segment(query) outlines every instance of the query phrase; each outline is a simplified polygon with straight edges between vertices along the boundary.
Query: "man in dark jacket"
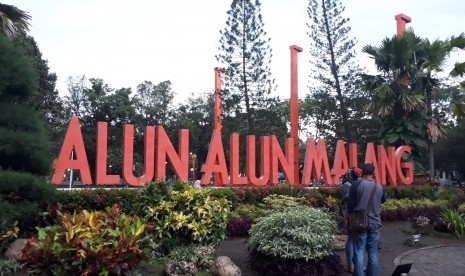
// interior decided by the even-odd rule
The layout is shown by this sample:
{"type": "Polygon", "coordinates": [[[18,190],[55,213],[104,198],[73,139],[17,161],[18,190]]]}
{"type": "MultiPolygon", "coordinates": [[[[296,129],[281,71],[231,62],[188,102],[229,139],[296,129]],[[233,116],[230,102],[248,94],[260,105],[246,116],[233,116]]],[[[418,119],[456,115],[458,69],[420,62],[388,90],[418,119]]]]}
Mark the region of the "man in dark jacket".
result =
{"type": "Polygon", "coordinates": [[[368,212],[368,217],[369,227],[364,231],[358,232],[353,234],[354,240],[354,250],[355,270],[353,275],[360,276],[364,275],[364,265],[363,260],[365,251],[366,249],[368,255],[367,274],[369,276],[379,276],[378,255],[378,245],[380,237],[381,223],[380,212],[381,214],[381,205],[385,200],[383,189],[380,185],[375,182],[373,178],[374,170],[374,165],[366,163],[362,167],[363,172],[361,181],[352,184],[349,193],[349,197],[347,203],[347,208],[349,212],[360,211],[364,210],[368,212]],[[373,192],[373,197],[370,205],[370,197],[373,192]]]}

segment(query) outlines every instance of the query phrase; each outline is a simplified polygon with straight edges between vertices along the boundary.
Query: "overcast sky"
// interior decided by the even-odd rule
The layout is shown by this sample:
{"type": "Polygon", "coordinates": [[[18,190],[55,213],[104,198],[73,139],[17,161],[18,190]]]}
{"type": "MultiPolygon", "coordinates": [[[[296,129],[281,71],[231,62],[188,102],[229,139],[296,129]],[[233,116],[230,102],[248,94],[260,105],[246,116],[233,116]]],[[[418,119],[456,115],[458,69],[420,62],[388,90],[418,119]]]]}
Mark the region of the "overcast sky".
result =
{"type": "MultiPolygon", "coordinates": [[[[214,67],[220,66],[213,57],[218,51],[220,35],[219,31],[224,28],[231,0],[135,0],[131,1],[111,0],[3,0],[4,4],[12,4],[30,13],[32,20],[31,34],[38,43],[44,59],[48,60],[51,71],[58,75],[57,87],[61,95],[66,94],[66,79],[70,76],[81,76],[101,78],[113,88],[135,87],[145,79],[156,83],[166,80],[170,80],[176,93],[176,101],[180,102],[191,93],[213,91],[214,81],[214,67]]],[[[357,48],[362,67],[373,70],[373,63],[358,50],[366,44],[379,45],[383,37],[395,35],[396,30],[394,15],[403,13],[411,17],[413,21],[408,24],[419,35],[430,39],[445,38],[465,32],[465,0],[343,0],[346,10],[342,15],[350,18],[351,36],[358,40],[357,48]]],[[[307,12],[308,0],[262,0],[262,13],[266,31],[271,39],[273,54],[271,69],[278,85],[277,94],[285,98],[289,97],[289,46],[295,44],[305,49],[299,56],[299,96],[306,95],[309,70],[309,38],[307,34],[309,19],[307,12]]],[[[458,57],[461,61],[465,56],[462,52],[458,57]]]]}

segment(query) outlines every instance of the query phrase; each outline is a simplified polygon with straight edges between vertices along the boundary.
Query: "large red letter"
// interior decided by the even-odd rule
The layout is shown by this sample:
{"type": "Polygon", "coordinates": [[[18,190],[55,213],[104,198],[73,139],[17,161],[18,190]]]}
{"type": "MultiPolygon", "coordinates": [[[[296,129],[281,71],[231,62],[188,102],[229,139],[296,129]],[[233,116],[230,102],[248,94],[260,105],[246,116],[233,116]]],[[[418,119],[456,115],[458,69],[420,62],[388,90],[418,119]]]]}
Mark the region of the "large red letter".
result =
{"type": "Polygon", "coordinates": [[[188,181],[189,146],[189,132],[187,129],[183,129],[179,130],[178,139],[179,139],[178,146],[178,154],[176,151],[164,129],[163,126],[159,125],[160,126],[156,126],[156,154],[155,161],[156,163],[155,178],[159,180],[164,180],[166,176],[166,171],[167,157],[177,177],[181,181],[188,181]]]}
{"type": "Polygon", "coordinates": [[[269,160],[270,140],[268,136],[263,136],[260,138],[261,154],[261,173],[260,177],[256,178],[256,154],[255,135],[247,135],[247,147],[246,151],[247,155],[246,164],[247,175],[250,183],[254,185],[265,185],[269,182],[270,176],[270,162],[269,160]]]}
{"type": "Polygon", "coordinates": [[[240,176],[239,173],[239,140],[239,134],[233,132],[230,136],[230,184],[236,185],[243,184],[247,184],[247,176],[240,176]]]}
{"type": "Polygon", "coordinates": [[[365,163],[372,163],[375,169],[374,174],[374,178],[377,183],[380,183],[380,179],[379,174],[377,162],[374,145],[373,143],[368,143],[367,146],[365,159],[365,163]]]}
{"type": "Polygon", "coordinates": [[[318,141],[318,150],[315,144],[314,139],[310,138],[307,141],[305,158],[304,163],[304,167],[302,177],[302,184],[308,185],[310,182],[312,174],[315,181],[319,181],[321,172],[323,175],[323,179],[326,184],[333,184],[333,179],[332,181],[326,149],[325,140],[320,138],[318,141]]]}
{"type": "Polygon", "coordinates": [[[146,126],[144,133],[144,170],[143,175],[139,177],[135,177],[133,173],[133,162],[134,148],[133,144],[134,136],[134,126],[130,124],[126,124],[123,128],[123,178],[129,185],[134,186],[140,186],[145,183],[149,182],[153,179],[154,175],[154,158],[155,130],[154,126],[146,126]]]}
{"type": "Polygon", "coordinates": [[[220,186],[229,183],[228,174],[226,163],[221,136],[220,129],[214,129],[212,135],[210,143],[210,147],[205,164],[202,165],[201,171],[204,173],[201,180],[201,184],[208,184],[213,173],[216,173],[219,178],[220,184],[217,179],[215,179],[215,186],[220,186]]]}
{"type": "Polygon", "coordinates": [[[358,167],[358,161],[357,144],[355,143],[350,143],[349,146],[349,166],[352,167],[358,167]]]}
{"type": "Polygon", "coordinates": [[[333,178],[333,183],[338,183],[340,178],[340,176],[345,174],[348,168],[348,163],[347,156],[345,148],[345,144],[343,140],[338,140],[337,142],[335,156],[333,164],[332,172],[333,178]]]}
{"type": "Polygon", "coordinates": [[[282,170],[288,183],[293,185],[298,184],[294,178],[294,158],[293,151],[294,153],[293,139],[288,137],[285,141],[285,149],[286,153],[284,154],[277,140],[275,135],[270,136],[271,142],[270,149],[271,147],[270,157],[271,171],[270,182],[273,184],[279,184],[278,175],[279,170],[282,170]]]}
{"type": "Polygon", "coordinates": [[[84,144],[78,117],[72,115],[63,143],[58,159],[54,159],[54,173],[51,182],[53,184],[61,184],[66,169],[70,169],[79,170],[81,180],[83,184],[92,184],[92,181],[84,144]],[[70,155],[74,149],[74,160],[70,160],[70,155]]]}
{"type": "Polygon", "coordinates": [[[397,149],[395,153],[397,165],[397,176],[400,182],[405,185],[409,185],[413,182],[414,178],[413,173],[413,166],[411,162],[402,162],[401,163],[403,154],[406,153],[411,154],[411,147],[409,146],[402,146],[397,149]]]}
{"type": "Polygon", "coordinates": [[[391,186],[397,186],[396,169],[395,147],[388,147],[388,153],[387,155],[383,145],[377,145],[378,165],[378,171],[380,180],[380,184],[386,185],[386,177],[387,175],[390,185],[391,186]]]}
{"type": "Polygon", "coordinates": [[[96,153],[96,170],[95,181],[97,185],[108,184],[119,184],[120,180],[120,175],[107,175],[107,130],[108,124],[105,122],[97,122],[97,130],[96,153]]]}

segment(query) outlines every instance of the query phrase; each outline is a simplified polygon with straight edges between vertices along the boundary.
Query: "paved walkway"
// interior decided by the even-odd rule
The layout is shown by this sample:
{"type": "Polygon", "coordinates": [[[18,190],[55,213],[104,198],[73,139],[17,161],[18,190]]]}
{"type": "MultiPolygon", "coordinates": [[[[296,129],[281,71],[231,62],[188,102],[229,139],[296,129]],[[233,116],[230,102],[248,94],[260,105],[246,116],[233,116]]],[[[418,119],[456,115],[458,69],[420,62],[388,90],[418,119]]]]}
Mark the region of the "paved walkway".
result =
{"type": "MultiPolygon", "coordinates": [[[[410,224],[402,222],[396,222],[394,223],[385,223],[383,226],[379,253],[380,275],[385,276],[391,275],[397,265],[400,264],[413,263],[410,275],[432,275],[436,276],[465,275],[465,241],[461,240],[441,238],[434,238],[427,236],[421,236],[420,241],[421,249],[409,246],[403,242],[411,236],[402,232],[403,229],[409,228],[410,224]]],[[[247,263],[248,255],[246,240],[245,238],[238,238],[225,240],[220,246],[217,253],[221,255],[229,256],[241,269],[244,276],[257,276],[258,274],[250,270],[247,263]]],[[[341,256],[342,262],[345,268],[346,263],[344,250],[337,253],[341,256]]],[[[351,275],[344,271],[343,275],[351,275]]]]}
{"type": "Polygon", "coordinates": [[[465,275],[465,264],[464,260],[465,256],[465,244],[459,244],[457,245],[442,245],[422,248],[417,250],[413,250],[402,254],[395,258],[394,263],[395,265],[412,263],[413,265],[410,271],[409,275],[415,276],[418,275],[429,275],[433,276],[442,275],[465,275]]]}

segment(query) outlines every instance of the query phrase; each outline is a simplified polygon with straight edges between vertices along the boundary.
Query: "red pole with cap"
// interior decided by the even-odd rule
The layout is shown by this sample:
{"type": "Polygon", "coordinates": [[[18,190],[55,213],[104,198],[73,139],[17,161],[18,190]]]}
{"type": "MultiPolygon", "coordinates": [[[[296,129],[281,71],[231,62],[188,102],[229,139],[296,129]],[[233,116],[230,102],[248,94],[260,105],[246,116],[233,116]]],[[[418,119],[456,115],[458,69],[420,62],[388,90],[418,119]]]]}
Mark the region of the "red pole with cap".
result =
{"type": "Polygon", "coordinates": [[[299,52],[302,52],[302,48],[293,44],[290,48],[290,111],[290,118],[291,138],[293,138],[294,148],[294,178],[296,183],[290,183],[293,184],[297,184],[300,182],[299,179],[299,140],[298,131],[299,127],[298,118],[298,67],[297,56],[299,52]]]}
{"type": "Polygon", "coordinates": [[[214,129],[220,129],[221,131],[222,126],[221,119],[222,115],[221,104],[221,77],[224,70],[223,68],[216,67],[214,68],[215,74],[215,80],[214,101],[214,129]]]}
{"type": "Polygon", "coordinates": [[[402,13],[395,16],[395,19],[397,23],[397,37],[402,37],[404,32],[406,29],[406,24],[411,22],[411,18],[408,16],[402,13]]]}

